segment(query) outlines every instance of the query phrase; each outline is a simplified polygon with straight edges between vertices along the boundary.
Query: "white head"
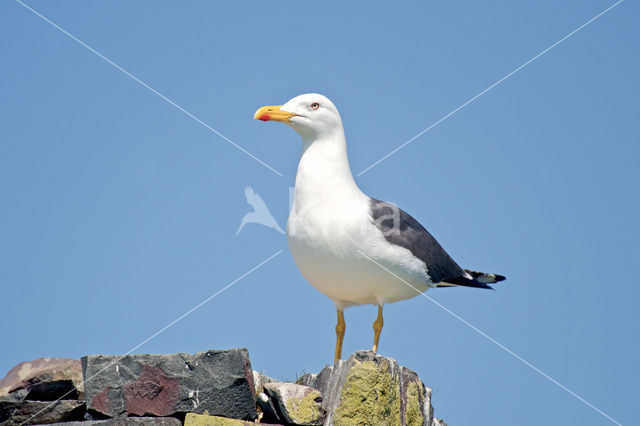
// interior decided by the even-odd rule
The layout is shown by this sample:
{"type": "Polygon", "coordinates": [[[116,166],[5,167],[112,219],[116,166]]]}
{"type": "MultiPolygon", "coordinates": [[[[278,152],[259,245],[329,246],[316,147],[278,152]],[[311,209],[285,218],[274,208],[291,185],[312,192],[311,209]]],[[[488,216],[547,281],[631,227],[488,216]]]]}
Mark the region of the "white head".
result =
{"type": "Polygon", "coordinates": [[[266,106],[257,110],[254,116],[254,119],[265,121],[278,121],[283,122],[292,128],[305,140],[315,140],[326,136],[329,137],[333,135],[337,132],[343,132],[341,117],[336,107],[329,99],[322,95],[321,94],[305,94],[294,97],[283,105],[277,106],[266,106]]]}

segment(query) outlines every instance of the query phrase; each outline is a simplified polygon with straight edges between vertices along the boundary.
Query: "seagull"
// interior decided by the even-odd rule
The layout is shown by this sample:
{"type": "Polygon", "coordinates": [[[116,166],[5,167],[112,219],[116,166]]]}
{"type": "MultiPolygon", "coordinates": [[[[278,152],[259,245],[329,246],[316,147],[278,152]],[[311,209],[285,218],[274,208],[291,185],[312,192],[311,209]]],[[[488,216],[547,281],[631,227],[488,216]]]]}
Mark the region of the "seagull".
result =
{"type": "Polygon", "coordinates": [[[505,276],[462,269],[447,253],[430,233],[414,218],[393,204],[369,197],[361,191],[354,180],[348,161],[346,141],[342,121],[337,108],[327,97],[319,94],[304,94],[293,98],[283,105],[260,107],[253,116],[255,120],[283,122],[297,132],[302,138],[302,148],[296,175],[293,202],[287,224],[287,239],[294,260],[306,280],[335,303],[337,313],[335,363],[340,361],[345,330],[344,309],[352,306],[372,304],[378,307],[378,315],[373,324],[374,336],[372,351],[377,352],[383,321],[383,308],[385,304],[412,298],[431,288],[458,286],[491,289],[490,284],[504,280],[505,276]]]}
{"type": "Polygon", "coordinates": [[[241,223],[236,233],[236,237],[247,223],[257,223],[274,229],[279,233],[284,234],[284,231],[280,227],[275,219],[271,214],[263,199],[254,191],[252,187],[248,186],[245,189],[245,196],[248,204],[250,204],[254,209],[254,211],[248,213],[242,218],[241,223]]]}

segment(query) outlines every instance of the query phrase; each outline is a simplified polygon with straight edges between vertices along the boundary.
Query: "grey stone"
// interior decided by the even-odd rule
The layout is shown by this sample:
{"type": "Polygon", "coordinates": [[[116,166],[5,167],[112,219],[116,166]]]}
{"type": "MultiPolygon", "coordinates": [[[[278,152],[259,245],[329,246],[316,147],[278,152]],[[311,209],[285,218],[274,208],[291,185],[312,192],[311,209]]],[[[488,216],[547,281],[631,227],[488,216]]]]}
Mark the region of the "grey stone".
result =
{"type": "Polygon", "coordinates": [[[54,401],[60,399],[78,400],[78,393],[74,385],[72,380],[58,380],[53,381],[43,382],[34,384],[28,387],[28,391],[24,399],[36,401],[54,401]]]}
{"type": "Polygon", "coordinates": [[[257,403],[261,413],[258,414],[258,419],[262,422],[268,423],[283,424],[284,422],[279,411],[276,407],[276,404],[272,398],[264,392],[260,392],[257,396],[257,403]]]}
{"type": "Polygon", "coordinates": [[[20,389],[0,397],[0,401],[5,401],[16,402],[23,401],[28,393],[28,389],[20,389]]]}
{"type": "Polygon", "coordinates": [[[19,425],[23,423],[32,424],[48,424],[66,421],[83,420],[85,411],[84,402],[69,400],[61,400],[52,402],[36,401],[21,401],[17,402],[9,401],[0,401],[0,425],[7,426],[19,425]]]}
{"type": "Polygon", "coordinates": [[[121,418],[116,418],[105,420],[92,420],[80,422],[67,422],[55,423],[56,426],[182,426],[182,422],[178,419],[173,417],[125,417],[121,418]]]}
{"type": "Polygon", "coordinates": [[[433,415],[433,409],[431,405],[431,389],[425,387],[415,372],[400,366],[394,359],[384,357],[370,351],[358,351],[347,359],[326,367],[319,374],[306,374],[300,378],[299,383],[315,388],[323,394],[323,408],[328,412],[324,425],[361,424],[366,425],[389,424],[431,426],[433,415]]]}
{"type": "Polygon", "coordinates": [[[4,396],[17,390],[27,388],[36,384],[41,383],[62,380],[71,380],[79,392],[82,393],[82,371],[80,361],[72,359],[45,357],[30,361],[19,363],[10,370],[5,377],[0,380],[0,397],[4,396]]]}
{"type": "Polygon", "coordinates": [[[252,371],[255,391],[256,396],[257,395],[262,392],[264,392],[264,384],[278,381],[260,372],[254,370],[252,371]]]}
{"type": "Polygon", "coordinates": [[[322,425],[325,417],[326,412],[322,407],[322,394],[317,390],[311,387],[299,384],[276,382],[274,383],[268,383],[264,385],[265,392],[277,403],[277,408],[280,415],[285,424],[305,426],[322,425]]]}
{"type": "Polygon", "coordinates": [[[439,419],[434,419],[432,423],[432,426],[447,426],[447,423],[443,421],[445,420],[439,419]]]}
{"type": "Polygon", "coordinates": [[[84,378],[88,414],[117,417],[128,414],[162,416],[178,415],[190,412],[202,413],[240,419],[253,420],[257,415],[253,377],[248,351],[244,349],[233,349],[224,351],[213,350],[194,354],[146,354],[119,356],[93,355],[81,358],[84,378]]]}
{"type": "Polygon", "coordinates": [[[282,420],[273,400],[264,392],[264,385],[268,383],[276,382],[278,381],[262,373],[254,370],[253,375],[254,385],[258,410],[258,420],[262,422],[278,424],[282,423],[282,420]]]}

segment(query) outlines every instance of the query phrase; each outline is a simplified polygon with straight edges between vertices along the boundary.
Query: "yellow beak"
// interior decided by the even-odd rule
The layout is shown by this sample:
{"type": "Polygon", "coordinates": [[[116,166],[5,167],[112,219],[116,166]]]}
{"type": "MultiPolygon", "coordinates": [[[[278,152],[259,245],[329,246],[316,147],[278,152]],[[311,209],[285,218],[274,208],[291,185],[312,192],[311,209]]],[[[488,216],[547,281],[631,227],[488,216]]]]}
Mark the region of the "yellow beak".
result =
{"type": "Polygon", "coordinates": [[[281,110],[281,105],[277,106],[265,106],[258,109],[254,115],[254,119],[258,120],[267,121],[272,121],[289,122],[291,118],[297,115],[296,114],[281,110]]]}

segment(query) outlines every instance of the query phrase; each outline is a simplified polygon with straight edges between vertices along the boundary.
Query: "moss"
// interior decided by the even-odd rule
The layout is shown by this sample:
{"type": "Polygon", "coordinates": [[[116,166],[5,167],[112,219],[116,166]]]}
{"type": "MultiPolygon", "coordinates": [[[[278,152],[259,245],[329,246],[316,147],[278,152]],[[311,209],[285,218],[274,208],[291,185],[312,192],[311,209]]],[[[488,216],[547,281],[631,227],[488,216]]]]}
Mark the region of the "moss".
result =
{"type": "Polygon", "coordinates": [[[416,381],[410,381],[407,386],[406,395],[405,421],[407,426],[423,425],[424,420],[424,416],[421,409],[422,407],[422,390],[423,392],[422,384],[416,381]]]}
{"type": "Polygon", "coordinates": [[[191,413],[187,413],[184,423],[184,426],[251,426],[256,424],[251,422],[228,418],[216,416],[203,415],[191,413]]]}
{"type": "Polygon", "coordinates": [[[333,421],[338,426],[363,425],[400,424],[400,412],[401,406],[399,377],[392,375],[388,361],[383,359],[378,363],[371,361],[358,362],[351,368],[347,376],[341,393],[340,402],[334,414],[333,421]]]}
{"type": "Polygon", "coordinates": [[[320,392],[315,390],[310,392],[302,398],[289,398],[286,402],[286,408],[290,416],[296,423],[313,424],[319,422],[321,422],[324,414],[319,403],[317,401],[321,400],[322,396],[320,392]]]}

